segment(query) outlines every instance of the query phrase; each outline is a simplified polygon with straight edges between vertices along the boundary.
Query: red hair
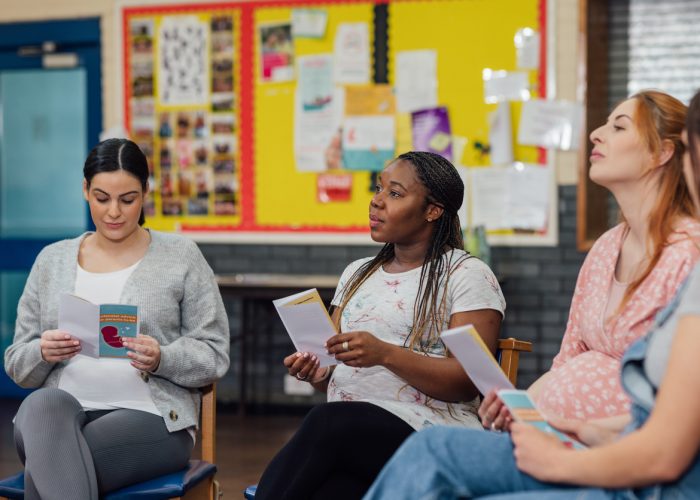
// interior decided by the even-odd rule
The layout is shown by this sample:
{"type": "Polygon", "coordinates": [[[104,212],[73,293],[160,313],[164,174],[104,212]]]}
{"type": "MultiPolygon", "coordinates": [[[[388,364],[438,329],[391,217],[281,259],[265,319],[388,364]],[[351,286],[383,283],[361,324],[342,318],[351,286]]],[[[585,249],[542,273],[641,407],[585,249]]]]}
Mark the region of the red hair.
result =
{"type": "Polygon", "coordinates": [[[663,92],[646,90],[631,96],[636,102],[636,112],[635,123],[643,142],[656,160],[661,156],[664,144],[670,141],[673,147],[673,154],[661,168],[658,183],[658,195],[648,221],[648,235],[653,247],[649,262],[641,275],[630,283],[624,295],[620,308],[624,306],[632,295],[649,275],[658,262],[664,249],[680,219],[695,216],[695,210],[683,172],[683,154],[685,150],[681,137],[685,123],[687,108],[681,101],[663,92]]]}

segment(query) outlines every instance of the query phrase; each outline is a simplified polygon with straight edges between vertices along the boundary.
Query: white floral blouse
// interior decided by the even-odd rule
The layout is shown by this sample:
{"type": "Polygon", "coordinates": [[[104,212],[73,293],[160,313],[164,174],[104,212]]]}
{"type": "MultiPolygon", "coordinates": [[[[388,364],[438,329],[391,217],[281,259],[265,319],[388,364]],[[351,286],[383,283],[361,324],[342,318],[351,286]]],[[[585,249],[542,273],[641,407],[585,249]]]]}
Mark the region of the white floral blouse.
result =
{"type": "MultiPolygon", "coordinates": [[[[328,401],[363,401],[377,405],[394,414],[417,430],[434,425],[451,425],[475,427],[480,425],[476,412],[479,402],[478,398],[469,402],[450,403],[430,398],[383,366],[364,368],[353,368],[339,363],[334,370],[328,389],[328,401]]],[[[368,331],[384,342],[404,346],[412,327],[415,303],[422,267],[400,273],[387,273],[381,267],[368,278],[350,300],[343,312],[341,319],[341,332],[368,331]]],[[[492,309],[504,313],[505,301],[495,276],[486,264],[475,258],[463,258],[467,255],[459,249],[446,253],[452,272],[447,285],[446,311],[451,315],[460,312],[484,309],[492,309]]],[[[332,305],[340,305],[345,287],[353,273],[371,258],[365,258],[351,263],[342,274],[332,305]]],[[[426,348],[431,356],[445,356],[445,346],[440,342],[426,348]]],[[[448,316],[442,328],[448,327],[448,316]]]]}

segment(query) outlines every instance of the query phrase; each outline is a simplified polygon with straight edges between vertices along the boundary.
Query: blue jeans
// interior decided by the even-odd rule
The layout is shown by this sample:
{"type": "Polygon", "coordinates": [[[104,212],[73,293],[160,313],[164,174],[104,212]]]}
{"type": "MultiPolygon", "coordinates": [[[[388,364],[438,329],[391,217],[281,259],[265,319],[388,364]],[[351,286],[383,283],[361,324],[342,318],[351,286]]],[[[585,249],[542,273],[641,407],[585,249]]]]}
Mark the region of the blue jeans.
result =
{"type": "Polygon", "coordinates": [[[614,498],[614,493],[602,489],[570,487],[566,485],[543,483],[518,470],[513,455],[513,447],[509,434],[451,427],[433,427],[414,434],[406,440],[386,465],[363,500],[391,499],[444,500],[461,498],[518,499],[580,499],[593,500],[614,498]]]}

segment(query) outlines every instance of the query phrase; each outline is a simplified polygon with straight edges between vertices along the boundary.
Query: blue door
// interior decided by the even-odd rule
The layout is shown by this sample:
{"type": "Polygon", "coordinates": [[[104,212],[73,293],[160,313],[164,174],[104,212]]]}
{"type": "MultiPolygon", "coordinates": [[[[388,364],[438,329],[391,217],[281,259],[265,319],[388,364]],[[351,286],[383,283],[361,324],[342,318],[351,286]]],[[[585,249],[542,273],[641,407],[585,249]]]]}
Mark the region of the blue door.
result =
{"type": "MultiPolygon", "coordinates": [[[[17,304],[32,264],[41,248],[54,241],[78,235],[91,226],[82,194],[82,166],[88,150],[97,143],[101,124],[100,44],[98,19],[70,21],[0,24],[0,353],[12,342],[17,304]]],[[[10,380],[3,368],[0,372],[0,396],[21,396],[25,393],[10,380]]]]}

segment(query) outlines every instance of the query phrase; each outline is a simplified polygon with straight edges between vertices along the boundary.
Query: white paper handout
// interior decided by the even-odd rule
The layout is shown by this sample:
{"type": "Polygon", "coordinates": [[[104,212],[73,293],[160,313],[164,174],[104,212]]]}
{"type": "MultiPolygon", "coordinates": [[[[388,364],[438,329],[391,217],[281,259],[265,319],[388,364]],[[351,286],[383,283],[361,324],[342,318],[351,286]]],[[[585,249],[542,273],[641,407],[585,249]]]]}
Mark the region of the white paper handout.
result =
{"type": "Polygon", "coordinates": [[[489,115],[489,124],[490,160],[493,165],[504,165],[513,163],[513,139],[511,121],[510,103],[507,100],[499,103],[496,110],[489,115]]]}
{"type": "Polygon", "coordinates": [[[561,100],[544,100],[536,99],[523,103],[518,133],[518,144],[533,145],[548,148],[554,148],[564,150],[578,150],[581,140],[581,126],[583,111],[582,105],[576,102],[561,100]]]}
{"type": "Polygon", "coordinates": [[[320,367],[328,366],[337,364],[335,357],[327,353],[326,342],[331,336],[336,335],[336,330],[316,289],[311,289],[296,294],[272,301],[295,347],[298,352],[307,352],[317,355],[320,362],[320,367]]]}
{"type": "Polygon", "coordinates": [[[546,226],[548,213],[551,178],[551,168],[535,165],[528,165],[519,163],[508,169],[507,186],[508,192],[506,225],[511,228],[539,230],[546,226]]]}
{"type": "Polygon", "coordinates": [[[321,9],[294,9],[292,12],[292,32],[294,37],[301,38],[322,38],[326,33],[328,15],[326,11],[321,9]]]}
{"type": "Polygon", "coordinates": [[[523,69],[538,69],[539,65],[540,45],[540,33],[530,28],[522,28],[517,31],[514,38],[514,42],[516,50],[517,67],[523,69]]]}
{"type": "Polygon", "coordinates": [[[506,207],[508,199],[506,169],[495,167],[478,167],[470,169],[470,196],[466,197],[470,201],[471,227],[482,225],[488,230],[508,229],[506,221],[506,207]]]}
{"type": "Polygon", "coordinates": [[[94,358],[99,358],[99,339],[97,335],[100,323],[99,316],[99,305],[94,304],[77,296],[69,294],[62,294],[59,299],[59,306],[58,329],[68,331],[71,336],[79,340],[81,347],[80,354],[94,358]]]}
{"type": "Polygon", "coordinates": [[[367,23],[343,23],[338,26],[334,43],[334,82],[340,84],[363,84],[370,83],[370,61],[369,28],[367,23]]]}
{"type": "Polygon", "coordinates": [[[484,84],[485,103],[490,104],[508,100],[519,101],[525,101],[530,99],[529,80],[527,72],[499,70],[497,71],[487,68],[485,68],[482,73],[484,84]]]}
{"type": "Polygon", "coordinates": [[[470,169],[470,194],[467,198],[471,203],[471,226],[483,225],[488,230],[515,229],[540,230],[546,227],[551,194],[552,176],[552,169],[542,165],[518,163],[507,167],[476,167],[470,169]]]}
{"type": "Polygon", "coordinates": [[[466,325],[441,332],[441,338],[448,348],[457,359],[481,394],[485,395],[492,390],[505,389],[514,389],[513,385],[501,369],[494,357],[481,338],[473,325],[466,325]]]}
{"type": "Polygon", "coordinates": [[[401,51],[396,54],[396,89],[397,107],[399,112],[408,112],[437,107],[438,103],[437,92],[437,52],[433,50],[418,50],[414,51],[401,51]]]}

